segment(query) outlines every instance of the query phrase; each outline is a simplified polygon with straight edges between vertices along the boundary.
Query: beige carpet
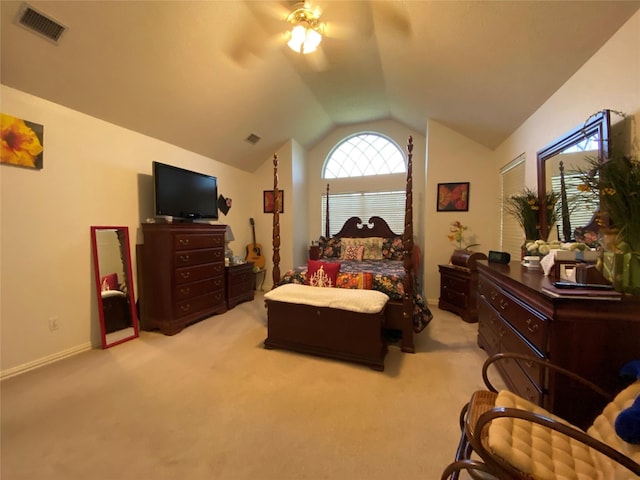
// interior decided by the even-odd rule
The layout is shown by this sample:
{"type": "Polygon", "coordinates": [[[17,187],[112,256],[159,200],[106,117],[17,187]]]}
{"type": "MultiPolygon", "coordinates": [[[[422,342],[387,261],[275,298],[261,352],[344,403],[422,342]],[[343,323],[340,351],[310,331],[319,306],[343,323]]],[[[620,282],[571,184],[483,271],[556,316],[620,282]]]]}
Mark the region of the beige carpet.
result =
{"type": "Polygon", "coordinates": [[[417,354],[404,354],[392,346],[385,360],[386,372],[376,372],[366,367],[283,351],[262,349],[266,331],[266,312],[260,295],[254,302],[244,303],[230,311],[191,326],[172,337],[143,331],[140,338],[107,350],[93,350],[1,382],[1,474],[2,480],[33,479],[191,479],[318,480],[437,479],[454,454],[459,437],[458,413],[474,389],[482,388],[481,365],[487,355],[476,346],[476,325],[466,324],[458,317],[433,307],[434,319],[416,338],[417,354]]]}

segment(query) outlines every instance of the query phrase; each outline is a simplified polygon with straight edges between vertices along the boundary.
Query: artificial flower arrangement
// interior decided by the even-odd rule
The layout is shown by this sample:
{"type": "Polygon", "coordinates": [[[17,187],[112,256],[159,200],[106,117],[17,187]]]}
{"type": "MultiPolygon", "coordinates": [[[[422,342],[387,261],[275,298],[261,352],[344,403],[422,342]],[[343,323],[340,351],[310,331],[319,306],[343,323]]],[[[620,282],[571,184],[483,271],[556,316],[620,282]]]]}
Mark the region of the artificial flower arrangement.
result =
{"type": "Polygon", "coordinates": [[[456,249],[459,250],[467,250],[472,247],[480,245],[477,243],[468,243],[473,241],[476,235],[470,235],[468,242],[465,238],[465,233],[469,230],[468,226],[464,225],[459,221],[455,221],[450,224],[450,233],[448,236],[449,241],[453,242],[456,249]]]}
{"type": "MultiPolygon", "coordinates": [[[[540,239],[540,200],[537,192],[526,187],[522,193],[512,195],[505,198],[503,203],[505,211],[516,219],[524,231],[525,237],[528,240],[540,239]]],[[[554,225],[560,217],[559,204],[559,195],[551,191],[545,193],[547,210],[546,213],[547,225],[554,225]]]]}
{"type": "Polygon", "coordinates": [[[544,256],[548,254],[553,250],[579,251],[583,252],[591,250],[589,246],[582,242],[564,243],[557,241],[546,242],[542,240],[538,240],[534,241],[526,242],[525,248],[528,255],[535,256],[544,256]]]}
{"type": "Polygon", "coordinates": [[[596,157],[587,157],[588,169],[579,171],[582,184],[578,186],[579,191],[590,193],[599,199],[602,211],[606,213],[610,221],[610,225],[600,219],[601,228],[611,226],[618,231],[618,248],[623,251],[637,252],[640,256],[640,159],[631,156],[613,157],[606,162],[602,162],[596,157]]]}

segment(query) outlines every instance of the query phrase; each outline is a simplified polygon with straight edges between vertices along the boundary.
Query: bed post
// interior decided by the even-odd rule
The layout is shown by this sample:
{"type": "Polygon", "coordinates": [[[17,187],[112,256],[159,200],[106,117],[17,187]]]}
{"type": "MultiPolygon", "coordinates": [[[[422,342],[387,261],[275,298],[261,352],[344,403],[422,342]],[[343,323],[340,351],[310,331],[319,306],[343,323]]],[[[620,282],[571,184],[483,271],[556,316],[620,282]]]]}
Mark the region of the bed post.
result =
{"type": "Polygon", "coordinates": [[[272,288],[275,288],[280,281],[280,269],[279,265],[280,261],[280,256],[279,252],[280,246],[280,230],[279,219],[280,201],[278,193],[279,189],[278,180],[278,157],[276,153],[274,153],[273,160],[274,169],[273,178],[274,187],[273,192],[274,196],[273,225],[272,231],[273,235],[272,239],[273,245],[273,274],[272,272],[273,283],[272,288]]]}
{"type": "Polygon", "coordinates": [[[326,202],[325,223],[325,239],[329,240],[330,236],[329,214],[329,184],[327,184],[326,191],[326,202]]]}
{"type": "Polygon", "coordinates": [[[403,284],[404,289],[403,306],[403,322],[404,328],[402,342],[402,351],[411,352],[415,351],[413,340],[413,333],[414,287],[413,258],[413,250],[414,246],[413,237],[413,225],[412,179],[412,161],[413,139],[409,135],[407,149],[407,169],[406,190],[405,217],[403,239],[403,246],[404,250],[403,263],[405,274],[403,284]]]}

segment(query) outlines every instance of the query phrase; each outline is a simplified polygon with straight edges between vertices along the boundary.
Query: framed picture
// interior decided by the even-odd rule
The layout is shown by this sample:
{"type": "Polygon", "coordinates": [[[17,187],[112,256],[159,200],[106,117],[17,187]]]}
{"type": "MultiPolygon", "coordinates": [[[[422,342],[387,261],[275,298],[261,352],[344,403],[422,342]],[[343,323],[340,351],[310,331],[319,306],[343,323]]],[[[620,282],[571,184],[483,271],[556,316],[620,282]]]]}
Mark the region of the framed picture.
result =
{"type": "Polygon", "coordinates": [[[0,163],[21,167],[39,170],[43,168],[43,145],[44,127],[42,125],[15,117],[2,113],[0,116],[1,133],[0,156],[0,163]]]}
{"type": "Polygon", "coordinates": [[[458,212],[463,211],[468,211],[469,205],[469,196],[470,182],[456,182],[454,183],[438,183],[437,202],[437,211],[454,211],[458,212]]]}
{"type": "MultiPolygon", "coordinates": [[[[274,199],[274,190],[264,190],[263,193],[263,209],[264,213],[273,213],[275,204],[274,199]]],[[[279,213],[284,213],[284,193],[282,190],[278,190],[279,209],[279,213]]]]}

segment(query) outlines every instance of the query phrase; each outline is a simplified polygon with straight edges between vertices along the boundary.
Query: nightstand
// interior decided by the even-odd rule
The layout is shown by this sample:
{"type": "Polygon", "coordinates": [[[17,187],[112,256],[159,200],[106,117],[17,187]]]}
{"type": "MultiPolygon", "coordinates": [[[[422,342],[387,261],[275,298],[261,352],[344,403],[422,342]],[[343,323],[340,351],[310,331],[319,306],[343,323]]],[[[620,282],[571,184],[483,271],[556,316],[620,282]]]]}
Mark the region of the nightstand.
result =
{"type": "Polygon", "coordinates": [[[251,301],[254,299],[253,280],[253,262],[247,262],[242,264],[225,266],[226,287],[227,301],[227,308],[230,309],[234,307],[239,303],[246,301],[251,301]]]}
{"type": "Polygon", "coordinates": [[[477,293],[478,275],[475,261],[488,258],[482,253],[461,250],[456,250],[451,258],[452,265],[439,265],[440,279],[440,297],[438,307],[443,310],[452,311],[461,317],[465,322],[474,323],[478,321],[477,293]]]}

